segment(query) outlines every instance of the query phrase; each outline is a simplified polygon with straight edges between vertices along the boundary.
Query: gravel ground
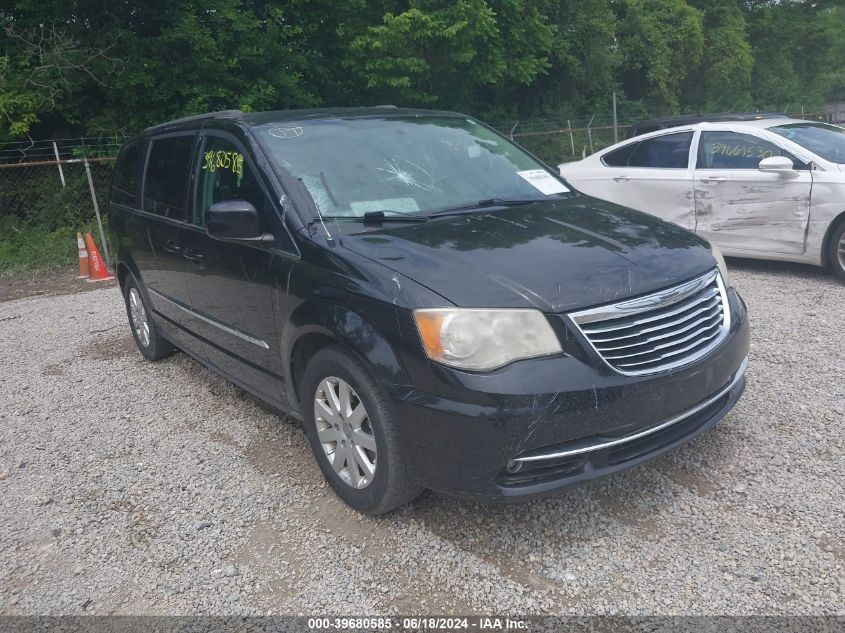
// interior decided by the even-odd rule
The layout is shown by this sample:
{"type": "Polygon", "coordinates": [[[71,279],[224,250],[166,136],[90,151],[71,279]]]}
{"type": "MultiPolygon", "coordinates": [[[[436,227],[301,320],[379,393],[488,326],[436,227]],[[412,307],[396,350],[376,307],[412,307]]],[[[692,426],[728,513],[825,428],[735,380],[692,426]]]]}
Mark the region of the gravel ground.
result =
{"type": "Polygon", "coordinates": [[[339,503],[322,480],[299,424],[280,416],[181,353],[157,364],[145,363],[134,347],[115,287],[78,294],[24,298],[0,304],[0,614],[299,614],[342,613],[781,614],[845,614],[845,433],[845,286],[823,271],[796,266],[732,261],[732,279],[750,306],[753,332],[748,389],[740,404],[719,426],[673,454],[648,465],[551,498],[509,506],[491,506],[454,501],[430,494],[387,518],[363,518],[339,503]]]}

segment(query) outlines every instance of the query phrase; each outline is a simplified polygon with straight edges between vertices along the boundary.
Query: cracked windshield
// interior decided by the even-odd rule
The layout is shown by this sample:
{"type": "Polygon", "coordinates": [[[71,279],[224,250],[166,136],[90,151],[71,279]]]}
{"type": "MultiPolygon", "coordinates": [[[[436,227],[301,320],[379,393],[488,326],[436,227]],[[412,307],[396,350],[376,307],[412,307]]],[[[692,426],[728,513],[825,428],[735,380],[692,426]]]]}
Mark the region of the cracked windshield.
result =
{"type": "Polygon", "coordinates": [[[485,200],[537,200],[569,191],[564,184],[533,158],[499,135],[466,117],[413,116],[348,120],[336,119],[259,127],[257,134],[276,162],[302,181],[324,217],[349,218],[361,217],[367,212],[382,212],[388,215],[418,214],[424,215],[446,209],[473,205],[485,200]]]}

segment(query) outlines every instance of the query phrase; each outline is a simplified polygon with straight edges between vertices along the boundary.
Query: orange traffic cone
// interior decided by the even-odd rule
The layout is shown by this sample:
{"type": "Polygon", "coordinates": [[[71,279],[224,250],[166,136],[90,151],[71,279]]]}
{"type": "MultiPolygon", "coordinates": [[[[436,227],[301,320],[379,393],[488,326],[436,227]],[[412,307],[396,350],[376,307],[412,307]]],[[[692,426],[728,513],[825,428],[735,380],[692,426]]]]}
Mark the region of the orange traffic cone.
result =
{"type": "Polygon", "coordinates": [[[113,279],[113,276],[109,273],[97,247],[89,231],[85,236],[85,242],[89,257],[90,276],[88,282],[104,281],[113,279]]]}
{"type": "Polygon", "coordinates": [[[87,249],[81,233],[77,231],[77,243],[79,258],[79,279],[85,279],[89,277],[89,258],[87,249]]]}

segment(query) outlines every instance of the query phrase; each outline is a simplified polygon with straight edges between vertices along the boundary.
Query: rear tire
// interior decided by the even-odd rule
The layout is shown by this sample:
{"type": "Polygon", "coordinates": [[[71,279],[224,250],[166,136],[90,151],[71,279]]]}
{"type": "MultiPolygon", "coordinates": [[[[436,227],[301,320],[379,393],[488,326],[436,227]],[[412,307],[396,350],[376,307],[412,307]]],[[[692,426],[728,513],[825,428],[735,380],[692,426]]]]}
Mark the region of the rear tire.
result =
{"type": "Polygon", "coordinates": [[[413,483],[403,458],[403,453],[390,400],[373,378],[366,366],[339,344],[318,351],[308,363],[303,376],[301,394],[306,434],[319,466],[329,484],[338,496],[353,509],[366,514],[375,515],[386,513],[410,502],[422,492],[422,488],[413,483]]]}
{"type": "Polygon", "coordinates": [[[144,296],[137,281],[130,273],[124,282],[124,297],[132,335],[139,350],[148,361],[156,361],[174,353],[177,349],[159,334],[152,317],[152,312],[144,300],[144,296]]]}
{"type": "Polygon", "coordinates": [[[834,229],[828,247],[828,258],[832,268],[837,275],[843,280],[845,280],[845,220],[842,220],[834,229]]]}

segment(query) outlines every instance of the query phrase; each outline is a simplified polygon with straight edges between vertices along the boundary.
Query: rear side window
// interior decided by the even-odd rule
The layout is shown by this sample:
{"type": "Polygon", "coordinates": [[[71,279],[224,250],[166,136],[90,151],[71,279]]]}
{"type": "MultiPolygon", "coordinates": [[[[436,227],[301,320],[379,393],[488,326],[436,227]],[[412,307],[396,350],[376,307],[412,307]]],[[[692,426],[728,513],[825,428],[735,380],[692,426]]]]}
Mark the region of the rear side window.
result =
{"type": "Polygon", "coordinates": [[[110,196],[112,202],[129,206],[137,206],[140,179],[145,147],[145,143],[139,142],[128,146],[121,152],[112,171],[111,191],[110,196]]]}
{"type": "Polygon", "coordinates": [[[698,150],[697,169],[757,169],[761,160],[774,156],[785,156],[791,159],[797,168],[801,168],[803,164],[790,154],[772,143],[760,138],[750,135],[731,132],[702,132],[698,150]]]}
{"type": "Polygon", "coordinates": [[[606,166],[615,167],[623,167],[628,166],[628,161],[631,155],[636,149],[639,143],[631,143],[617,150],[610,152],[602,157],[602,161],[606,166]]]}
{"type": "Polygon", "coordinates": [[[632,167],[642,167],[680,169],[686,169],[689,162],[689,153],[692,137],[692,132],[684,132],[664,135],[642,141],[638,145],[636,149],[630,156],[628,165],[632,167]]]}
{"type": "Polygon", "coordinates": [[[667,134],[628,145],[606,155],[603,160],[606,165],[614,167],[630,167],[672,169],[686,169],[689,162],[689,151],[692,138],[692,132],[684,132],[680,133],[667,134]]]}
{"type": "Polygon", "coordinates": [[[183,220],[189,181],[190,165],[194,142],[194,135],[157,139],[153,141],[149,154],[144,185],[144,201],[143,210],[165,217],[183,220]]]}

